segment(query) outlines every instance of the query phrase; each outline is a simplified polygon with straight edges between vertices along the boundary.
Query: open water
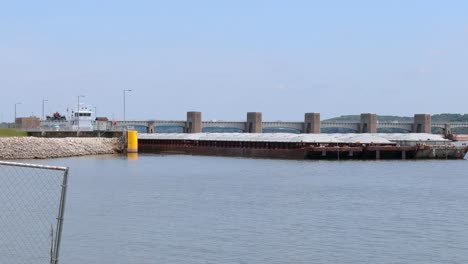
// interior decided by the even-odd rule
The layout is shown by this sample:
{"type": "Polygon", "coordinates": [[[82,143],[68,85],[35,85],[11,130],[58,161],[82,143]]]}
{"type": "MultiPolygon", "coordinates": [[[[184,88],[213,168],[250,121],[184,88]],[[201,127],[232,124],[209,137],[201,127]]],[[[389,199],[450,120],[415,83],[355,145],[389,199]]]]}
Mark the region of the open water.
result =
{"type": "Polygon", "coordinates": [[[47,164],[71,166],[60,261],[67,264],[98,263],[240,263],[343,263],[410,263],[414,264],[447,263],[468,263],[468,161],[298,161],[168,155],[141,155],[135,160],[120,156],[87,157],[39,161],[47,164]]]}

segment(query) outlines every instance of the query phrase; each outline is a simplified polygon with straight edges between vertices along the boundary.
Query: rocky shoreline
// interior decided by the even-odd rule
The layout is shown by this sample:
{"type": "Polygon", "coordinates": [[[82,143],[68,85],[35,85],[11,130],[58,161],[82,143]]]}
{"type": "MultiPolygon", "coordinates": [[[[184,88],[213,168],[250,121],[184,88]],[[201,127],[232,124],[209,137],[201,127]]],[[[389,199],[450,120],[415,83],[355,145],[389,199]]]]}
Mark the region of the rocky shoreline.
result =
{"type": "Polygon", "coordinates": [[[122,143],[120,138],[48,138],[26,137],[8,137],[6,138],[0,138],[0,160],[17,159],[39,159],[56,158],[89,155],[112,154],[122,152],[122,143]]]}

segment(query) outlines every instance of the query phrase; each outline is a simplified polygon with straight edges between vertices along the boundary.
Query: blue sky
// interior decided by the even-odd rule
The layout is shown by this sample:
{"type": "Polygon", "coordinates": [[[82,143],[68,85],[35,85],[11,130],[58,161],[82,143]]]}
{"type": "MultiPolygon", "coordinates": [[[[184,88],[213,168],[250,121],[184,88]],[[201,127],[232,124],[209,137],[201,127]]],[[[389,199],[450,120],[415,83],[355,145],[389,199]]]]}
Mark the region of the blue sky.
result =
{"type": "Polygon", "coordinates": [[[41,115],[43,98],[47,99],[46,114],[76,106],[78,94],[87,96],[82,101],[97,107],[98,115],[118,119],[123,117],[122,89],[133,89],[127,96],[127,119],[184,119],[187,111],[203,111],[203,119],[244,120],[247,111],[261,111],[265,120],[302,120],[304,112],[320,112],[324,118],[345,114],[372,112],[379,114],[410,115],[417,113],[468,113],[468,1],[238,1],[0,1],[0,112],[2,121],[13,121],[15,102],[20,102],[18,116],[41,115]]]}

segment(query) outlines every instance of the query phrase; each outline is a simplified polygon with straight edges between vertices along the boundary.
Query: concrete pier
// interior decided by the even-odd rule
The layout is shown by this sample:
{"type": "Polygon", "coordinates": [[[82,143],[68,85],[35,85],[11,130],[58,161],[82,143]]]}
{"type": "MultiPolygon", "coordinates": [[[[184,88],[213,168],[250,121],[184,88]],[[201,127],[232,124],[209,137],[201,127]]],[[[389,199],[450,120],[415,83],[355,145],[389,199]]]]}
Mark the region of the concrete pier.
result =
{"type": "Polygon", "coordinates": [[[262,113],[260,112],[248,112],[247,115],[246,132],[249,133],[262,133],[262,113]]]}
{"type": "Polygon", "coordinates": [[[444,135],[445,135],[447,136],[452,134],[452,129],[450,124],[445,124],[444,127],[444,135]]]}
{"type": "Polygon", "coordinates": [[[316,134],[320,133],[321,128],[320,123],[320,113],[305,113],[304,128],[304,133],[312,133],[316,134]]]}
{"type": "Polygon", "coordinates": [[[190,111],[192,112],[187,112],[187,121],[186,132],[189,133],[201,133],[202,128],[201,123],[202,118],[201,117],[201,112],[200,112],[190,111]]]}
{"type": "Polygon", "coordinates": [[[430,114],[416,114],[414,115],[414,119],[413,132],[416,133],[431,133],[431,118],[430,114]]]}
{"type": "Polygon", "coordinates": [[[147,133],[155,133],[155,122],[153,121],[149,121],[148,124],[147,129],[147,133]]]}
{"type": "Polygon", "coordinates": [[[365,113],[361,114],[360,133],[377,133],[377,115],[374,113],[365,113]]]}

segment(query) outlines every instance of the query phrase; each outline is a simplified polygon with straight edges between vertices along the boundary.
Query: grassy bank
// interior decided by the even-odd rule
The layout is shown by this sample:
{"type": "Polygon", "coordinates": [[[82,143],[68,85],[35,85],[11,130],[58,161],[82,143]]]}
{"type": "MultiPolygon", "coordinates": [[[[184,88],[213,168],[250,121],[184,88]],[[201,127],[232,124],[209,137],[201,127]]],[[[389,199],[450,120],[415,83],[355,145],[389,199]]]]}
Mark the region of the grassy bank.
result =
{"type": "Polygon", "coordinates": [[[22,137],[27,136],[27,133],[23,131],[21,131],[14,129],[4,128],[0,128],[0,137],[22,137]]]}

